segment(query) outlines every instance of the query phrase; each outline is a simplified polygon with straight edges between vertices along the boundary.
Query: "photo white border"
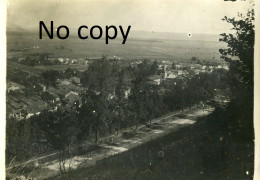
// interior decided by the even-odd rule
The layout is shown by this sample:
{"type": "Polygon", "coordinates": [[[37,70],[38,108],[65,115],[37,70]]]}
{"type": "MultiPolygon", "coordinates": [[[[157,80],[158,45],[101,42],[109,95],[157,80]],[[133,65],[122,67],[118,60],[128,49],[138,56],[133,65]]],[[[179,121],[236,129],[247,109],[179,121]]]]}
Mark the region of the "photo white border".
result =
{"type": "MultiPolygon", "coordinates": [[[[6,99],[5,95],[6,91],[6,29],[7,7],[7,0],[0,0],[0,20],[1,24],[0,31],[0,65],[1,69],[0,78],[0,179],[5,179],[5,129],[6,119],[5,115],[6,111],[6,99]]],[[[260,120],[259,122],[260,116],[260,61],[259,63],[260,57],[260,31],[259,33],[260,25],[260,0],[255,0],[255,10],[256,24],[255,22],[256,28],[255,48],[254,63],[254,117],[255,139],[255,157],[254,176],[254,180],[260,180],[260,120]]]]}
{"type": "Polygon", "coordinates": [[[255,40],[254,69],[254,120],[255,140],[255,157],[254,176],[254,180],[259,180],[260,178],[260,121],[259,123],[260,115],[260,66],[260,61],[259,63],[260,57],[260,30],[259,32],[260,26],[260,0],[255,0],[255,21],[255,40]]]}
{"type": "Polygon", "coordinates": [[[6,90],[6,22],[7,16],[6,18],[7,12],[7,0],[0,0],[0,20],[1,24],[0,31],[0,69],[1,67],[0,74],[0,179],[5,179],[5,132],[6,116],[5,118],[6,110],[6,100],[5,96],[6,90]]]}

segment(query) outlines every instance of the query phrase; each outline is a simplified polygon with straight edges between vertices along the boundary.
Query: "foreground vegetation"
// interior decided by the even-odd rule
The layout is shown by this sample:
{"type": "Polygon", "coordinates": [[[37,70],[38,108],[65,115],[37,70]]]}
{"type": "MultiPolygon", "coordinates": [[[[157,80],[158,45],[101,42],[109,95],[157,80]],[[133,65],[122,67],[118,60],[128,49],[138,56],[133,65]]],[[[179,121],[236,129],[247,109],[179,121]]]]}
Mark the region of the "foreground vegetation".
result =
{"type": "MultiPolygon", "coordinates": [[[[217,179],[251,179],[253,175],[254,144],[253,117],[253,65],[254,43],[254,11],[250,10],[246,17],[240,16],[241,20],[230,19],[225,16],[224,20],[233,25],[237,35],[223,33],[220,40],[228,44],[228,49],[219,49],[223,59],[229,63],[229,72],[221,72],[217,71],[210,74],[200,74],[189,78],[181,79],[170,85],[152,86],[147,83],[149,76],[159,73],[155,61],[151,63],[145,61],[133,67],[120,67],[116,61],[111,61],[103,58],[93,63],[82,75],[83,85],[87,90],[81,97],[82,105],[69,109],[60,108],[55,112],[45,111],[27,121],[18,122],[13,120],[7,120],[7,163],[11,162],[14,157],[31,157],[31,152],[35,152],[45,141],[46,147],[59,150],[62,155],[60,161],[69,156],[71,147],[87,138],[93,138],[97,144],[99,136],[115,133],[112,131],[120,132],[120,129],[138,125],[173,110],[182,109],[214,97],[216,89],[231,89],[230,103],[225,107],[216,104],[216,110],[205,120],[190,129],[185,129],[179,132],[141,146],[117,156],[105,160],[96,166],[87,170],[82,168],[72,172],[72,178],[83,179],[87,177],[94,179],[169,179],[173,177],[177,179],[217,179]],[[131,92],[128,98],[124,98],[124,92],[130,86],[131,92]],[[159,155],[160,150],[164,152],[164,156],[159,155]]],[[[46,82],[52,84],[51,79],[45,78],[46,82]]],[[[61,173],[66,173],[66,170],[61,168],[61,173]]]]}
{"type": "MultiPolygon", "coordinates": [[[[253,143],[236,142],[231,139],[227,140],[226,139],[222,140],[211,131],[208,128],[208,122],[209,122],[216,118],[215,113],[207,117],[198,120],[198,121],[195,125],[183,128],[169,135],[150,142],[123,153],[110,157],[99,162],[94,167],[86,168],[80,168],[74,171],[71,171],[70,176],[71,179],[111,180],[118,179],[128,179],[130,180],[135,179],[139,180],[154,179],[214,179],[235,179],[240,180],[252,179],[254,166],[253,163],[253,143]],[[165,156],[159,156],[162,151],[165,156]]],[[[63,175],[62,176],[54,177],[51,179],[64,179],[63,175]]]]}

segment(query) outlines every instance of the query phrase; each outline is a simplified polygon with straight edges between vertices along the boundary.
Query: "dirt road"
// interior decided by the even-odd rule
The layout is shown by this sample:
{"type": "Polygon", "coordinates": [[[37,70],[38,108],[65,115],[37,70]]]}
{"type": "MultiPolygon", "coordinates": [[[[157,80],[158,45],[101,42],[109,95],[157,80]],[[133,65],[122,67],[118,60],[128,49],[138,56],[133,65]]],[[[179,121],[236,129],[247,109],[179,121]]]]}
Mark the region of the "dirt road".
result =
{"type": "MultiPolygon", "coordinates": [[[[92,144],[84,144],[81,148],[88,152],[87,153],[80,155],[75,156],[71,159],[67,159],[66,166],[75,169],[81,166],[86,167],[94,166],[97,161],[101,160],[110,156],[115,155],[133,148],[137,146],[166,135],[183,127],[192,125],[192,124],[196,123],[198,118],[207,115],[215,109],[211,108],[203,109],[196,108],[192,108],[194,109],[184,111],[184,113],[178,112],[172,113],[156,119],[152,121],[152,124],[147,123],[147,124],[139,126],[137,130],[131,128],[126,131],[122,131],[118,136],[112,136],[102,139],[104,140],[110,137],[110,142],[107,141],[98,145],[94,149],[90,150],[92,144]]],[[[56,158],[55,160],[51,160],[44,163],[35,163],[35,170],[28,174],[27,173],[27,177],[39,179],[44,179],[55,176],[59,173],[59,162],[56,158]]]]}

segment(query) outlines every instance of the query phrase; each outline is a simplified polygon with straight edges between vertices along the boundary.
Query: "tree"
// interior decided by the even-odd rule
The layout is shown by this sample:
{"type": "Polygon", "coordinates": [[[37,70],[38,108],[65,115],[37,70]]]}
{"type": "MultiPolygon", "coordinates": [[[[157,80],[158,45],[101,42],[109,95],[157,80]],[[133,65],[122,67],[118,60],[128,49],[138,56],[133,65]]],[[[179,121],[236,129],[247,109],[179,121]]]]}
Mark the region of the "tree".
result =
{"type": "Polygon", "coordinates": [[[54,86],[55,82],[56,82],[59,75],[59,72],[55,70],[48,70],[50,71],[46,71],[42,72],[41,76],[42,76],[44,83],[46,86],[54,86]]]}
{"type": "Polygon", "coordinates": [[[95,142],[98,143],[98,139],[100,130],[103,126],[109,124],[109,120],[111,119],[112,114],[109,109],[109,98],[114,95],[116,84],[116,76],[118,68],[117,68],[117,62],[112,60],[107,59],[104,55],[101,59],[94,62],[90,65],[88,71],[85,71],[82,76],[82,83],[88,90],[85,95],[87,99],[88,98],[92,100],[94,116],[92,120],[92,128],[95,132],[95,142]]]}
{"type": "Polygon", "coordinates": [[[174,69],[175,71],[176,67],[175,62],[173,62],[171,66],[171,69],[174,69]]]}
{"type": "Polygon", "coordinates": [[[159,65],[158,67],[158,63],[155,59],[155,62],[154,60],[151,66],[150,72],[151,76],[153,74],[157,74],[158,73],[159,65]]]}
{"type": "Polygon", "coordinates": [[[117,105],[118,109],[117,107],[118,115],[120,117],[116,118],[118,119],[117,128],[117,134],[119,134],[121,127],[122,116],[124,108],[123,109],[126,100],[124,99],[125,95],[125,90],[127,89],[126,84],[125,73],[122,71],[121,70],[118,74],[118,79],[115,91],[117,105]]]}
{"type": "MultiPolygon", "coordinates": [[[[142,76],[143,78],[147,78],[150,74],[151,76],[151,65],[147,59],[146,59],[141,62],[143,63],[138,64],[136,70],[136,72],[137,70],[136,75],[140,77],[142,76]]],[[[156,61],[155,61],[152,69],[156,69],[156,61]]]]}
{"type": "Polygon", "coordinates": [[[49,102],[55,99],[55,97],[51,94],[47,92],[43,92],[42,94],[41,92],[41,99],[46,102],[49,102]]]}
{"type": "Polygon", "coordinates": [[[40,63],[44,65],[46,68],[47,65],[51,65],[52,64],[50,60],[48,59],[50,55],[51,55],[53,54],[49,53],[44,52],[44,53],[39,54],[39,59],[40,63]]]}
{"type": "Polygon", "coordinates": [[[236,131],[237,138],[242,139],[253,139],[253,82],[254,68],[254,38],[255,34],[254,17],[254,10],[253,8],[247,11],[246,17],[241,14],[238,14],[239,19],[231,18],[224,17],[223,20],[233,25],[234,34],[228,34],[224,33],[220,35],[222,36],[219,40],[227,43],[228,47],[227,49],[220,49],[221,57],[223,59],[229,64],[229,76],[231,88],[231,91],[233,95],[232,99],[228,107],[228,109],[234,113],[231,124],[233,129],[232,131],[236,131]]]}
{"type": "Polygon", "coordinates": [[[221,54],[221,58],[225,60],[229,65],[232,81],[240,82],[243,87],[252,91],[253,86],[253,78],[254,70],[253,72],[254,64],[253,60],[254,54],[254,40],[255,34],[254,29],[255,31],[254,20],[255,20],[254,15],[254,9],[248,10],[246,17],[239,13],[239,21],[234,18],[228,18],[225,16],[222,20],[227,22],[233,25],[232,30],[236,30],[235,34],[228,34],[224,33],[220,35],[222,36],[219,40],[227,43],[228,49],[220,49],[219,51],[221,54]]]}
{"type": "MultiPolygon", "coordinates": [[[[131,105],[132,111],[135,112],[135,116],[134,120],[135,128],[137,129],[140,119],[144,119],[145,117],[146,112],[144,111],[146,110],[145,108],[147,101],[147,83],[146,79],[148,75],[145,73],[137,73],[136,76],[132,82],[131,95],[129,96],[129,100],[131,105]]],[[[147,62],[144,62],[144,64],[140,66],[143,67],[145,70],[147,66],[147,62]]]]}
{"type": "Polygon", "coordinates": [[[73,157],[72,154],[73,146],[77,143],[81,142],[84,138],[79,138],[80,130],[81,130],[80,126],[80,122],[78,119],[78,114],[75,110],[69,111],[60,108],[55,112],[43,111],[37,119],[37,125],[39,129],[43,131],[46,139],[50,146],[59,151],[59,156],[60,172],[69,180],[69,173],[71,169],[70,164],[71,166],[71,161],[73,157]]]}
{"type": "Polygon", "coordinates": [[[197,61],[198,58],[194,56],[192,56],[191,59],[191,61],[197,61]]]}
{"type": "Polygon", "coordinates": [[[64,76],[65,74],[66,78],[70,78],[76,75],[77,75],[77,71],[70,68],[67,68],[64,73],[64,76]]]}

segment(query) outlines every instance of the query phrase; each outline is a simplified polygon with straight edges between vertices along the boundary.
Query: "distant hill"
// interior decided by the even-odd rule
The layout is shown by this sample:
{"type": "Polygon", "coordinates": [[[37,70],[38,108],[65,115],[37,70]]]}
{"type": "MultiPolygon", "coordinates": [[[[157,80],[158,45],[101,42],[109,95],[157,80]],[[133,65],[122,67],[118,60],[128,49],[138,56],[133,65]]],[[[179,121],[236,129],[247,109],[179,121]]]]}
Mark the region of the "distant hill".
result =
{"type": "MultiPolygon", "coordinates": [[[[196,34],[191,34],[191,37],[188,37],[188,33],[183,33],[165,32],[145,31],[139,31],[131,30],[129,34],[128,40],[129,39],[136,39],[163,40],[189,40],[194,41],[192,40],[199,41],[218,41],[219,39],[219,35],[217,34],[202,34],[194,33],[196,34]]],[[[23,29],[19,27],[15,28],[7,28],[7,36],[12,35],[17,35],[22,36],[20,35],[29,36],[27,35],[35,36],[39,37],[39,30],[37,29],[33,30],[23,29]]],[[[70,37],[76,37],[77,39],[77,29],[70,29],[70,37]]]]}
{"type": "Polygon", "coordinates": [[[147,39],[151,39],[174,40],[189,40],[194,41],[192,40],[205,41],[218,41],[219,39],[219,35],[217,34],[190,34],[193,36],[189,37],[188,38],[188,33],[182,33],[164,32],[145,31],[133,31],[129,34],[129,38],[140,39],[138,38],[147,39]]]}

